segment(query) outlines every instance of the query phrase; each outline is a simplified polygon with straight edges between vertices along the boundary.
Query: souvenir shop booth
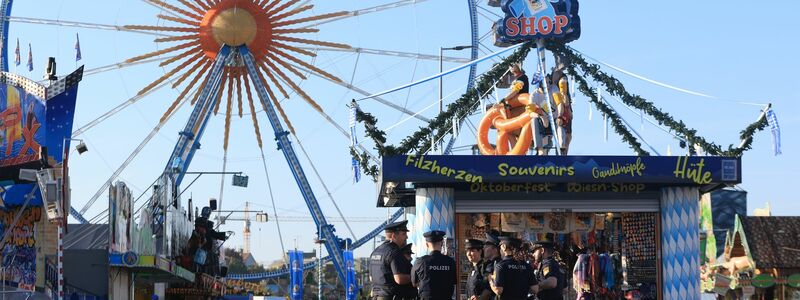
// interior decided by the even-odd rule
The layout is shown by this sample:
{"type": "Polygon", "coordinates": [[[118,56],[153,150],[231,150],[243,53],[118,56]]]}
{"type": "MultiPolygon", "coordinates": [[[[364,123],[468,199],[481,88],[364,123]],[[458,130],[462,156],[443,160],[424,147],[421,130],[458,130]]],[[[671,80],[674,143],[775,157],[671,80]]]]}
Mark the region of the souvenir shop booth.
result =
{"type": "Polygon", "coordinates": [[[405,207],[410,226],[409,241],[414,243],[414,252],[418,257],[427,254],[422,233],[433,229],[447,231],[446,250],[458,261],[461,299],[465,299],[464,284],[471,268],[465,257],[463,241],[468,238],[485,239],[485,232],[493,229],[529,241],[541,240],[551,232],[569,281],[568,288],[572,300],[577,296],[575,286],[599,299],[671,299],[700,297],[700,195],[724,186],[741,182],[741,162],[739,158],[686,156],[652,157],[621,156],[426,156],[403,155],[383,158],[378,207],[405,207]],[[596,255],[599,268],[580,268],[573,273],[579,254],[587,254],[586,259],[596,255]]]}

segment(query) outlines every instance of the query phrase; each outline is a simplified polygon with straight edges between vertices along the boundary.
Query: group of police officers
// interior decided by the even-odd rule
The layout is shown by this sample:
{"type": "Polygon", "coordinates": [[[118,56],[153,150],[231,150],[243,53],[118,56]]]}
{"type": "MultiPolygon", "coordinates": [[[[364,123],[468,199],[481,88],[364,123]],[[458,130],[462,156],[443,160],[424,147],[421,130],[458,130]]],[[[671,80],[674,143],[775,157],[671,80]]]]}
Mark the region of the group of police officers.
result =
{"type": "MultiPolygon", "coordinates": [[[[472,266],[466,285],[467,300],[501,299],[505,300],[532,299],[547,300],[562,299],[562,293],[566,285],[566,279],[557,261],[553,258],[554,248],[553,240],[551,234],[544,240],[533,243],[531,249],[524,249],[522,240],[509,236],[501,236],[496,230],[486,234],[485,241],[471,239],[465,240],[466,256],[472,266]]],[[[408,234],[407,221],[390,223],[385,226],[386,241],[376,248],[371,255],[369,269],[372,287],[370,299],[381,300],[402,300],[421,299],[425,300],[452,299],[457,281],[456,263],[454,259],[442,253],[443,241],[445,232],[435,230],[424,233],[427,248],[430,254],[417,258],[412,267],[411,244],[407,244],[408,234]]]]}

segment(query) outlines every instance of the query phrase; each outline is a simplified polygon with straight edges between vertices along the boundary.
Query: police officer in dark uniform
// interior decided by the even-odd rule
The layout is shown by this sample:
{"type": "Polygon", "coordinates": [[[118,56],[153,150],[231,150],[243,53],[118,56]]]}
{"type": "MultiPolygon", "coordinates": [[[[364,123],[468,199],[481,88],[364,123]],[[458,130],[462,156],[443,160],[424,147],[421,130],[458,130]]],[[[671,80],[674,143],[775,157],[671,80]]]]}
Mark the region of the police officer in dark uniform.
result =
{"type": "Polygon", "coordinates": [[[419,289],[419,298],[423,300],[437,300],[452,299],[455,287],[457,277],[455,260],[441,253],[445,232],[436,230],[424,233],[426,244],[430,254],[421,257],[416,260],[412,270],[412,284],[419,289]]]}
{"type": "Polygon", "coordinates": [[[536,276],[538,283],[532,287],[531,291],[536,294],[539,300],[559,300],[563,299],[562,293],[566,285],[566,279],[560,268],[559,263],[553,258],[554,248],[553,242],[548,240],[542,240],[534,243],[535,250],[534,257],[536,261],[540,261],[536,276]]]}
{"type": "Polygon", "coordinates": [[[525,262],[514,259],[514,254],[521,246],[521,240],[513,237],[505,236],[501,238],[500,245],[501,251],[504,257],[503,260],[495,265],[494,280],[489,282],[493,291],[498,295],[498,299],[509,300],[522,300],[527,299],[527,296],[535,282],[530,266],[525,262]]]}
{"type": "MultiPolygon", "coordinates": [[[[397,293],[394,297],[395,300],[412,300],[417,299],[418,293],[416,288],[410,282],[407,284],[398,285],[397,293]]],[[[400,249],[400,252],[407,261],[408,268],[411,269],[412,254],[415,254],[412,250],[413,243],[409,243],[400,249]]]]}
{"type": "Polygon", "coordinates": [[[386,236],[386,241],[376,248],[371,254],[369,268],[372,286],[371,297],[376,300],[392,300],[398,291],[398,286],[410,283],[410,264],[400,251],[401,247],[405,246],[408,236],[407,221],[402,221],[388,224],[384,228],[386,236]]]}
{"type": "Polygon", "coordinates": [[[481,258],[484,244],[482,241],[474,239],[467,239],[465,242],[466,248],[466,256],[473,268],[471,270],[466,283],[467,300],[484,300],[489,299],[490,293],[484,272],[484,264],[481,258]]]}
{"type": "MultiPolygon", "coordinates": [[[[495,265],[501,261],[499,245],[500,245],[499,232],[493,230],[486,233],[486,239],[484,243],[483,251],[484,261],[484,269],[483,274],[487,281],[491,281],[493,276],[494,272],[495,265]]],[[[488,299],[495,299],[495,295],[493,291],[487,286],[486,292],[487,291],[489,295],[488,299]]]]}

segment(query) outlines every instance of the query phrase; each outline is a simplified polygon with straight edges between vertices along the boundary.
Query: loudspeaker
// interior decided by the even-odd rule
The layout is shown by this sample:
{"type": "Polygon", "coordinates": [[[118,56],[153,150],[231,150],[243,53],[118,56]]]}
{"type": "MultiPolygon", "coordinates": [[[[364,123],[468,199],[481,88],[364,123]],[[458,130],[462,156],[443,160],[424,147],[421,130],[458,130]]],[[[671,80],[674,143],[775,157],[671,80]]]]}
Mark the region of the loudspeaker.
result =
{"type": "Polygon", "coordinates": [[[211,198],[209,201],[209,206],[213,212],[214,211],[217,210],[217,199],[211,198]]]}

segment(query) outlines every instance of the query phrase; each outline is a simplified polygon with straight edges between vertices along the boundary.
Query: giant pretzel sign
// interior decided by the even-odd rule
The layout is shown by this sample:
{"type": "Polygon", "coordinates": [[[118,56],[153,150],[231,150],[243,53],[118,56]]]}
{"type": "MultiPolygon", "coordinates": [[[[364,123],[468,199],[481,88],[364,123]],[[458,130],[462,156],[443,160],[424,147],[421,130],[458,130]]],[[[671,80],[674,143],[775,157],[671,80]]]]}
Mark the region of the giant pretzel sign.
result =
{"type": "MultiPolygon", "coordinates": [[[[477,133],[478,146],[482,155],[525,155],[532,143],[533,134],[532,130],[532,120],[537,116],[544,116],[544,111],[540,108],[532,103],[530,94],[524,93],[508,101],[506,107],[495,106],[488,110],[479,125],[477,133]],[[492,128],[497,129],[496,148],[489,142],[489,133],[492,128]],[[511,138],[520,128],[521,131],[513,144],[511,138]],[[520,108],[525,107],[524,112],[520,112],[514,113],[515,108],[520,108]]],[[[554,100],[558,103],[561,96],[557,93],[553,93],[554,100]]]]}

